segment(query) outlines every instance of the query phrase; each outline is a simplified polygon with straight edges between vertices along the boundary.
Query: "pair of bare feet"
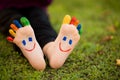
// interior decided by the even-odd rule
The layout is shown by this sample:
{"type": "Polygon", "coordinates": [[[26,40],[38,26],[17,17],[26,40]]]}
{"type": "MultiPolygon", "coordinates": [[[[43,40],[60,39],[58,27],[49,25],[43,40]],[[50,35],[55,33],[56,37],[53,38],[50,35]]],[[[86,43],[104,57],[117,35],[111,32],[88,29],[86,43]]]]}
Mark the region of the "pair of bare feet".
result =
{"type": "Polygon", "coordinates": [[[24,17],[23,16],[20,20],[20,24],[17,20],[15,20],[12,22],[14,23],[9,26],[13,29],[8,30],[10,31],[8,32],[12,35],[8,37],[7,36],[7,40],[16,44],[21,50],[23,54],[28,60],[29,62],[32,66],[34,68],[37,70],[44,70],[46,66],[45,60],[44,59],[44,55],[48,58],[50,66],[53,68],[60,68],[64,63],[67,58],[74,48],[75,46],[78,42],[80,38],[79,32],[80,32],[81,27],[78,20],[74,18],[70,19],[72,18],[68,15],[66,15],[63,20],[63,24],[62,25],[59,33],[58,36],[55,41],[47,43],[43,48],[43,50],[42,50],[35,37],[34,31],[33,30],[28,20],[24,17]]]}

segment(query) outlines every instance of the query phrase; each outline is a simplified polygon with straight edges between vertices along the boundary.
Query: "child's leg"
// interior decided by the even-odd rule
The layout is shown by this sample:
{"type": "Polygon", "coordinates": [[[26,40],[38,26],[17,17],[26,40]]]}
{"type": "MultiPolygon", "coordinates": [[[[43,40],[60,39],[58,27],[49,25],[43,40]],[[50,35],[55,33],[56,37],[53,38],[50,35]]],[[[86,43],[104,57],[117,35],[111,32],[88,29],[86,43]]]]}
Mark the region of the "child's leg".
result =
{"type": "Polygon", "coordinates": [[[6,8],[8,9],[1,10],[0,13],[0,33],[1,33],[6,36],[9,35],[8,31],[10,27],[9,27],[13,20],[16,19],[21,19],[19,18],[23,16],[16,10],[18,9],[12,8],[6,8]]]}
{"type": "Polygon", "coordinates": [[[65,24],[63,24],[60,30],[59,34],[54,42],[50,42],[45,45],[43,49],[43,51],[48,58],[49,60],[50,66],[53,68],[60,68],[62,66],[69,55],[74,48],[75,46],[78,42],[80,38],[79,31],[77,29],[76,22],[78,26],[78,20],[75,20],[75,22],[71,22],[71,24],[68,23],[71,21],[71,20],[69,16],[66,16],[64,19],[65,24]],[[67,21],[66,19],[67,17],[67,21]]]}
{"type": "Polygon", "coordinates": [[[7,37],[8,41],[15,43],[21,50],[23,54],[28,60],[33,67],[38,70],[42,70],[45,69],[45,65],[46,65],[44,60],[44,56],[42,51],[37,41],[36,40],[33,29],[32,29],[31,25],[30,25],[28,20],[24,17],[23,16],[20,20],[21,24],[20,25],[19,21],[15,20],[12,22],[14,23],[9,26],[13,29],[9,29],[9,33],[13,36],[13,38],[11,37],[7,37]]]}
{"type": "MultiPolygon", "coordinates": [[[[38,70],[40,69],[44,69],[45,67],[45,62],[43,58],[43,54],[40,47],[37,42],[35,38],[34,33],[31,27],[25,27],[18,29],[16,33],[18,35],[14,37],[16,38],[12,39],[11,37],[7,38],[10,40],[13,40],[14,43],[18,44],[17,45],[15,48],[19,49],[17,48],[19,47],[17,47],[18,45],[21,49],[22,51],[25,56],[29,61],[34,68],[38,70]],[[35,41],[36,44],[34,45],[36,46],[34,50],[33,51],[29,50],[27,51],[29,52],[26,52],[27,50],[25,52],[24,47],[20,47],[20,46],[21,45],[26,43],[26,39],[28,41],[29,40],[31,41],[32,40],[30,36],[32,36],[34,41],[35,41]],[[22,42],[21,43],[20,42],[20,36],[25,38],[25,40],[22,42]],[[29,36],[26,35],[29,33],[29,36]],[[36,54],[36,55],[33,54],[37,53],[36,54]],[[20,43],[21,44],[19,44],[17,43],[20,43]],[[27,38],[28,36],[28,40],[27,38]],[[23,33],[25,34],[22,34],[23,33]],[[35,57],[36,56],[38,57],[35,57]]],[[[1,10],[0,13],[0,33],[3,33],[3,35],[8,36],[9,34],[8,35],[8,30],[11,28],[9,27],[12,22],[13,24],[13,20],[16,20],[14,19],[19,20],[22,16],[22,15],[20,11],[20,10],[13,8],[8,8],[10,9],[1,10]]],[[[29,46],[27,47],[33,47],[31,46],[27,45],[29,46]]]]}
{"type": "Polygon", "coordinates": [[[28,8],[25,10],[26,12],[25,11],[26,15],[24,15],[28,18],[34,31],[36,38],[42,49],[44,46],[44,45],[48,44],[47,43],[55,40],[57,36],[57,34],[53,28],[52,27],[47,14],[45,10],[44,12],[44,10],[39,8],[34,7],[32,8],[28,8]]]}
{"type": "Polygon", "coordinates": [[[57,35],[53,28],[51,26],[50,22],[48,18],[48,16],[45,12],[44,10],[38,8],[32,9],[31,9],[27,12],[29,12],[29,15],[26,15],[29,20],[30,20],[31,24],[36,36],[36,38],[41,47],[42,47],[45,54],[48,57],[51,67],[56,68],[58,68],[62,66],[67,58],[69,54],[70,54],[74,47],[77,43],[80,37],[77,30],[74,25],[69,25],[71,24],[64,25],[62,26],[59,34],[57,38],[56,37],[57,35]]]}
{"type": "MultiPolygon", "coordinates": [[[[18,12],[20,11],[14,8],[9,8],[7,9],[1,10],[0,13],[0,34],[1,32],[4,36],[8,36],[9,35],[8,30],[11,28],[9,27],[13,20],[17,19],[18,21],[22,16],[23,15],[18,12]]],[[[14,44],[13,43],[14,50],[20,52],[22,51],[14,44]]]]}

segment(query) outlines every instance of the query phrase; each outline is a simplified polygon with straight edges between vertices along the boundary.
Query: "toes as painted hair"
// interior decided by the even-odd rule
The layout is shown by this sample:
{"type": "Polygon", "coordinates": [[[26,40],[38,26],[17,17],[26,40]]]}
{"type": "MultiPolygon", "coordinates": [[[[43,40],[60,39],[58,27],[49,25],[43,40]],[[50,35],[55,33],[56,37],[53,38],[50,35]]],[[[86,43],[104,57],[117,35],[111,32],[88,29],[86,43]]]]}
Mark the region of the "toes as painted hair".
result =
{"type": "Polygon", "coordinates": [[[70,24],[72,24],[76,26],[79,24],[79,20],[76,19],[76,17],[72,17],[71,22],[70,20],[70,24]]]}
{"type": "Polygon", "coordinates": [[[72,17],[72,20],[71,18],[70,24],[75,24],[73,23],[77,20],[76,17],[72,17]]]}
{"type": "Polygon", "coordinates": [[[76,20],[74,23],[75,26],[78,26],[79,22],[79,20],[76,20]]]}
{"type": "Polygon", "coordinates": [[[20,21],[23,26],[26,26],[30,25],[30,24],[29,20],[25,17],[21,17],[20,21]]]}
{"type": "Polygon", "coordinates": [[[65,15],[65,17],[63,19],[63,24],[69,24],[71,20],[71,16],[69,15],[65,15]]]}
{"type": "Polygon", "coordinates": [[[14,38],[16,33],[12,30],[12,29],[9,29],[9,32],[14,38]]]}
{"type": "Polygon", "coordinates": [[[15,24],[11,24],[10,27],[15,31],[19,30],[18,29],[18,26],[17,28],[15,24]]]}
{"type": "Polygon", "coordinates": [[[7,39],[9,42],[13,42],[13,38],[10,36],[8,36],[7,39]]]}
{"type": "Polygon", "coordinates": [[[77,29],[80,35],[81,33],[82,35],[82,28],[81,24],[78,24],[77,29]]]}
{"type": "Polygon", "coordinates": [[[22,26],[18,21],[19,20],[13,20],[13,23],[19,28],[23,27],[22,26]]]}

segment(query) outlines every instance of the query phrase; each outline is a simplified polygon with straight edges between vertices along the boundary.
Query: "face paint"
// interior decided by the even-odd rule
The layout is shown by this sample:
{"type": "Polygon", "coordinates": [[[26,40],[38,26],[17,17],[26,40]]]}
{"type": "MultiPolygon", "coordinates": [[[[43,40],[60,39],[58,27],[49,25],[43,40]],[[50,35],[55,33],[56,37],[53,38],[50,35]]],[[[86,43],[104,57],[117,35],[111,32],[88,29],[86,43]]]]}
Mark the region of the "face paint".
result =
{"type": "Polygon", "coordinates": [[[69,43],[69,45],[72,45],[72,40],[70,38],[69,43]]]}
{"type": "Polygon", "coordinates": [[[24,40],[22,42],[23,46],[25,46],[25,50],[29,52],[34,50],[36,45],[33,41],[31,36],[30,38],[29,36],[28,41],[24,40]],[[30,47],[32,48],[29,48],[30,47]]]}
{"type": "Polygon", "coordinates": [[[67,37],[65,35],[63,38],[63,41],[66,41],[67,37]]]}
{"type": "MultiPolygon", "coordinates": [[[[60,43],[59,42],[59,47],[60,51],[65,52],[67,52],[71,50],[71,48],[65,49],[62,48],[62,40],[63,42],[67,41],[67,38],[65,35],[60,43]]],[[[69,48],[70,45],[72,45],[72,39],[70,39],[69,42],[67,42],[69,48]]]]}
{"type": "Polygon", "coordinates": [[[26,41],[24,40],[23,39],[22,44],[25,46],[26,45],[26,41]]]}
{"type": "Polygon", "coordinates": [[[32,42],[32,37],[30,37],[28,38],[29,42],[32,42]]]}

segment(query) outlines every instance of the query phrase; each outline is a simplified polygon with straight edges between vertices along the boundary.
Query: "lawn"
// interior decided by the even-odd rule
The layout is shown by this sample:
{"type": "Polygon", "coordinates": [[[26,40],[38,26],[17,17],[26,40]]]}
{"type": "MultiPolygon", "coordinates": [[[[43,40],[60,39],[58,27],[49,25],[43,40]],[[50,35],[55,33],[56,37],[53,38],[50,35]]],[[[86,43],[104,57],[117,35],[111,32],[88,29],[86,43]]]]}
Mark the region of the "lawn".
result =
{"type": "MultiPolygon", "coordinates": [[[[11,43],[7,42],[5,37],[1,34],[0,35],[0,80],[120,80],[120,66],[116,64],[116,59],[120,59],[120,30],[120,9],[119,11],[120,5],[119,6],[120,0],[55,0],[52,4],[48,9],[49,17],[50,15],[50,20],[56,32],[59,32],[63,17],[67,14],[71,15],[72,16],[76,16],[78,20],[79,18],[81,25],[82,23],[82,28],[83,32],[81,36],[81,39],[63,66],[59,69],[51,69],[48,63],[47,66],[45,70],[43,71],[37,71],[31,67],[31,66],[25,58],[21,56],[18,52],[14,51],[14,50],[11,43]]],[[[48,62],[47,60],[46,58],[46,62],[48,62]]]]}

